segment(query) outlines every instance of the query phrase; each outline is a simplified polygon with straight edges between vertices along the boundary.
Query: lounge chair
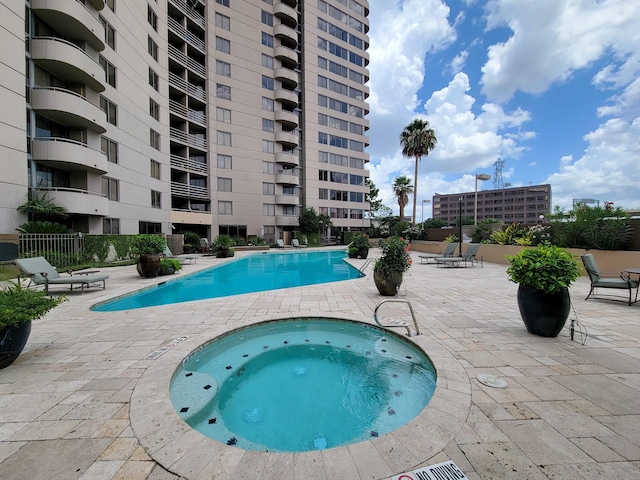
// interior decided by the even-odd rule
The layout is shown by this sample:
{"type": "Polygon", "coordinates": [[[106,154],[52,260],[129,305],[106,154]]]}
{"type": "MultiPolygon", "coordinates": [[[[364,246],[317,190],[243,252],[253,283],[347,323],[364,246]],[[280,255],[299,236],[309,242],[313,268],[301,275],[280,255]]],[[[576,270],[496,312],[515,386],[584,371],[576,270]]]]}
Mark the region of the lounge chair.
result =
{"type": "Polygon", "coordinates": [[[463,255],[458,257],[450,256],[452,257],[444,257],[436,258],[435,261],[438,266],[460,266],[462,263],[465,268],[469,262],[472,267],[477,260],[476,258],[480,245],[481,244],[475,243],[470,243],[467,248],[463,255]]]}
{"type": "Polygon", "coordinates": [[[29,278],[34,285],[44,285],[45,293],[49,294],[49,285],[69,285],[72,292],[74,286],[80,286],[83,294],[85,287],[89,289],[89,285],[102,283],[102,289],[106,288],[106,280],[110,276],[102,274],[96,274],[96,270],[86,271],[68,272],[68,276],[63,276],[43,257],[35,257],[31,258],[16,259],[15,262],[20,268],[29,278]]]}
{"type": "Polygon", "coordinates": [[[421,258],[421,263],[429,263],[429,260],[434,260],[437,258],[452,257],[457,245],[456,243],[447,243],[447,244],[443,252],[435,254],[426,253],[419,255],[420,260],[421,258]]]}
{"type": "Polygon", "coordinates": [[[292,243],[293,248],[307,248],[307,245],[305,244],[300,244],[298,239],[294,239],[293,238],[292,243]]]}
{"type": "Polygon", "coordinates": [[[282,239],[277,239],[277,244],[278,248],[291,248],[291,246],[290,245],[286,245],[282,239]]]}
{"type": "Polygon", "coordinates": [[[186,262],[190,263],[197,263],[198,255],[183,255],[177,256],[172,253],[168,246],[165,246],[163,253],[164,257],[178,260],[182,265],[186,262]]]}
{"type": "MultiPolygon", "coordinates": [[[[638,292],[640,281],[632,280],[628,274],[622,273],[617,276],[603,276],[597,265],[593,254],[586,254],[581,256],[582,261],[586,271],[589,276],[591,283],[591,289],[585,300],[592,298],[596,298],[596,288],[603,288],[628,290],[629,294],[628,301],[628,305],[638,302],[638,292]],[[632,294],[635,288],[635,297],[634,300],[632,294]]],[[[621,297],[617,299],[614,296],[600,295],[606,299],[622,301],[621,297]]]]}

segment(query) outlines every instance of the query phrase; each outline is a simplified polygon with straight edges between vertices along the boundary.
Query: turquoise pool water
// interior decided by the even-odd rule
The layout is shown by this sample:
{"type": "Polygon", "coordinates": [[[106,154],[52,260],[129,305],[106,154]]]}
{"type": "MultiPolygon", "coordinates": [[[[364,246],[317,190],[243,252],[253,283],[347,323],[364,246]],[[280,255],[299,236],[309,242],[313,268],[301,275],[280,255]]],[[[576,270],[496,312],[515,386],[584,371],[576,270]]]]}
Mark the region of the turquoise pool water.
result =
{"type": "Polygon", "coordinates": [[[118,311],[233,295],[346,280],[359,278],[361,273],[345,261],[346,251],[323,251],[264,253],[252,255],[184,277],[164,282],[154,287],[94,306],[91,310],[100,311],[118,311]]]}
{"type": "Polygon", "coordinates": [[[263,323],[237,330],[213,340],[187,357],[174,375],[170,388],[171,400],[177,412],[188,424],[201,433],[226,444],[249,450],[295,452],[325,449],[371,439],[404,425],[420,413],[432,397],[436,383],[435,369],[427,356],[413,344],[396,334],[374,326],[353,321],[316,318],[297,318],[263,323]]]}

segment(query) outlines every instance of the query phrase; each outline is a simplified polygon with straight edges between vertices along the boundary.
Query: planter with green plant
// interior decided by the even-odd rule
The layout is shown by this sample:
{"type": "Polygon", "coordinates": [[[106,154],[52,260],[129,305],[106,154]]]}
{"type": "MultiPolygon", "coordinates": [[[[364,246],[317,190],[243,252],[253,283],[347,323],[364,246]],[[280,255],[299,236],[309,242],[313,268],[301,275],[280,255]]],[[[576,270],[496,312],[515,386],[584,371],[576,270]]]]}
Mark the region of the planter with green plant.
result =
{"type": "Polygon", "coordinates": [[[357,256],[360,258],[365,259],[367,258],[369,250],[372,246],[369,240],[369,236],[363,232],[356,233],[352,236],[352,240],[350,246],[356,248],[358,252],[357,256]]]}
{"type": "Polygon", "coordinates": [[[162,258],[160,261],[161,265],[159,275],[168,275],[173,274],[178,271],[182,268],[182,263],[178,259],[174,258],[162,258]]]}
{"type": "Polygon", "coordinates": [[[216,258],[225,258],[229,256],[230,250],[235,244],[233,238],[228,235],[224,234],[219,234],[213,242],[213,244],[216,258]]]}
{"type": "Polygon", "coordinates": [[[348,254],[348,258],[352,258],[354,259],[358,258],[359,249],[356,247],[352,245],[350,245],[347,250],[348,254]]]}
{"type": "Polygon", "coordinates": [[[576,257],[565,249],[546,243],[533,248],[525,248],[518,254],[506,257],[510,264],[507,271],[510,280],[519,284],[517,297],[520,312],[528,332],[534,334],[546,337],[556,337],[565,325],[570,309],[570,299],[568,287],[580,276],[580,266],[576,257]]]}
{"type": "Polygon", "coordinates": [[[140,234],[135,236],[132,241],[131,248],[132,254],[139,256],[137,269],[141,276],[145,278],[156,278],[160,271],[161,266],[160,257],[167,245],[163,236],[152,234],[140,234]]]}
{"type": "Polygon", "coordinates": [[[7,367],[17,359],[27,342],[31,329],[31,322],[42,317],[50,310],[66,299],[64,296],[52,297],[46,295],[44,291],[38,291],[23,287],[19,284],[11,284],[5,289],[0,291],[0,369],[7,367]]]}
{"type": "Polygon", "coordinates": [[[382,256],[374,263],[374,282],[378,290],[381,295],[390,296],[396,295],[397,291],[403,280],[403,273],[409,269],[412,264],[408,242],[402,238],[396,236],[392,236],[387,239],[382,241],[381,247],[382,251],[382,256]]]}

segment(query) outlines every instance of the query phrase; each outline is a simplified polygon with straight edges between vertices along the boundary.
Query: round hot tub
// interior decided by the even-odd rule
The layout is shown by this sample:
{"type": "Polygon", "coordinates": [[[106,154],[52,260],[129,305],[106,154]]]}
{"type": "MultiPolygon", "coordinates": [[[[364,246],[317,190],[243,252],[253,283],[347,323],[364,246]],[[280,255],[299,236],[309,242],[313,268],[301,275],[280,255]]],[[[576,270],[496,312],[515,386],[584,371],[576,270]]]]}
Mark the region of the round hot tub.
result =
{"type": "Polygon", "coordinates": [[[315,318],[298,318],[264,322],[227,333],[198,348],[183,361],[171,380],[170,392],[172,404],[178,413],[192,428],[213,439],[248,450],[294,452],[325,449],[362,441],[387,433],[407,423],[422,411],[433,395],[436,383],[436,373],[433,364],[423,351],[402,336],[368,324],[347,320],[315,318]]]}

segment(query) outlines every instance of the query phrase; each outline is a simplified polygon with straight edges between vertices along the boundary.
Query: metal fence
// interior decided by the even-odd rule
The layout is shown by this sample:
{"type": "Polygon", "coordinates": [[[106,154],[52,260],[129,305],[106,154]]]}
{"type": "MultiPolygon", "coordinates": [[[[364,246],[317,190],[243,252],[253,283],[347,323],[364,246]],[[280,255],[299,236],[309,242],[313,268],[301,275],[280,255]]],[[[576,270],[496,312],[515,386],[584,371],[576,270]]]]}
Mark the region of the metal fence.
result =
{"type": "Polygon", "coordinates": [[[21,234],[19,237],[19,254],[20,258],[44,256],[53,266],[60,268],[80,263],[84,249],[84,240],[82,236],[77,234],[21,234]]]}

